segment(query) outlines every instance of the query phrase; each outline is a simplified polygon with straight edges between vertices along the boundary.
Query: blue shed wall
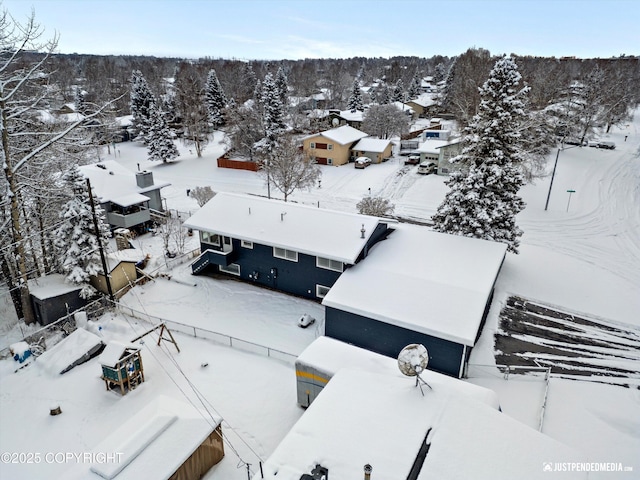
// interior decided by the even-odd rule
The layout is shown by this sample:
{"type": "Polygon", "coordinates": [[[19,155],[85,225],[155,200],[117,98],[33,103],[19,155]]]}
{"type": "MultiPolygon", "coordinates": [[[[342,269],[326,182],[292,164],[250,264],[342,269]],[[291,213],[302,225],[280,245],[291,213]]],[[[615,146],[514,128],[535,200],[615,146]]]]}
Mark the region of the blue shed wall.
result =
{"type": "Polygon", "coordinates": [[[409,344],[416,343],[424,344],[429,353],[429,369],[458,378],[460,374],[460,368],[465,352],[464,345],[375,320],[362,316],[330,307],[325,307],[325,335],[389,357],[396,358],[402,349],[409,344]]]}

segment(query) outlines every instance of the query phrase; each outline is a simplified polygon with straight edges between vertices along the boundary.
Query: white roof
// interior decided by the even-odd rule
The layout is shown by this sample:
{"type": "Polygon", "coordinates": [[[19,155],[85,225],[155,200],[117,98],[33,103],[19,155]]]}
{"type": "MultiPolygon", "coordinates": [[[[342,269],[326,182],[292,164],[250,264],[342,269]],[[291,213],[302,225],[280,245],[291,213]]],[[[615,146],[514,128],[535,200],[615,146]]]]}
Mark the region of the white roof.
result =
{"type": "MultiPolygon", "coordinates": [[[[325,336],[321,336],[312,342],[297,358],[296,365],[300,364],[312,367],[331,378],[343,368],[355,369],[392,376],[402,376],[398,368],[398,360],[325,336]]],[[[499,402],[496,393],[489,389],[429,370],[425,370],[420,376],[433,387],[441,385],[452,391],[484,403],[495,409],[499,409],[499,402]]]]}
{"type": "Polygon", "coordinates": [[[106,346],[102,353],[99,357],[99,361],[101,365],[113,368],[120,360],[124,353],[126,349],[135,349],[139,351],[140,347],[134,344],[127,344],[117,341],[110,341],[106,346]]]}
{"type": "Polygon", "coordinates": [[[141,193],[143,193],[162,188],[171,184],[167,182],[154,182],[154,185],[143,188],[137,186],[135,173],[122,166],[116,161],[111,160],[88,165],[80,166],[79,169],[85,177],[90,179],[91,185],[101,202],[111,202],[124,207],[142,203],[150,199],[141,193]]]}
{"type": "Polygon", "coordinates": [[[55,273],[33,279],[28,280],[29,290],[30,294],[41,300],[54,297],[75,291],[81,290],[82,286],[73,284],[66,281],[63,275],[55,273]]]}
{"type": "Polygon", "coordinates": [[[99,458],[98,455],[105,452],[118,452],[117,461],[85,464],[73,469],[66,478],[93,480],[108,478],[120,480],[137,480],[145,478],[161,480],[167,480],[194,452],[221,422],[221,418],[205,416],[191,404],[161,395],[133,416],[133,421],[124,422],[120,428],[114,432],[92,450],[92,458],[99,458]]]}
{"type": "Polygon", "coordinates": [[[359,110],[345,110],[339,112],[339,116],[343,118],[348,121],[355,121],[359,122],[363,121],[363,118],[364,112],[359,110]]]}
{"type": "Polygon", "coordinates": [[[378,243],[371,249],[367,258],[342,274],[324,298],[321,304],[419,332],[470,346],[474,345],[486,305],[506,252],[506,244],[435,232],[423,227],[399,223],[386,240],[378,243]]]}
{"type": "Polygon", "coordinates": [[[82,328],[78,328],[54,346],[48,349],[41,355],[38,358],[37,364],[47,372],[53,375],[58,375],[75,363],[79,364],[82,363],[82,359],[88,360],[88,353],[97,351],[102,342],[101,338],[94,334],[82,328]]]}
{"type": "Polygon", "coordinates": [[[435,100],[434,102],[432,95],[429,93],[420,94],[417,98],[410,100],[412,102],[423,107],[427,107],[435,104],[435,100]]]}
{"type": "MultiPolygon", "coordinates": [[[[363,466],[368,463],[373,467],[371,478],[388,479],[407,478],[427,433],[431,429],[428,439],[430,447],[419,475],[419,479],[472,479],[477,480],[548,479],[548,473],[543,471],[544,462],[573,462],[581,460],[579,453],[484,404],[457,394],[445,385],[432,385],[433,389],[424,386],[424,397],[412,378],[359,371],[345,368],[337,373],[286,436],[263,466],[264,478],[270,480],[298,480],[318,464],[328,469],[330,479],[363,479],[363,466]]],[[[565,472],[568,478],[588,478],[585,472],[565,472]]],[[[258,473],[255,479],[263,478],[258,473]]]]}
{"type": "Polygon", "coordinates": [[[133,248],[118,250],[114,252],[109,252],[106,256],[107,264],[110,272],[113,271],[121,262],[136,263],[140,262],[145,259],[145,254],[141,250],[133,248]]]}
{"type": "Polygon", "coordinates": [[[354,142],[368,136],[368,134],[364,132],[358,130],[348,125],[344,125],[334,129],[324,131],[317,134],[305,138],[310,138],[316,136],[322,136],[343,145],[354,142]]]}
{"type": "Polygon", "coordinates": [[[369,216],[335,211],[287,202],[224,192],[220,192],[184,223],[186,227],[201,231],[206,231],[254,242],[336,260],[350,264],[354,263],[381,219],[369,216]],[[364,224],[365,238],[361,238],[361,230],[364,224]]]}
{"type": "Polygon", "coordinates": [[[443,146],[448,144],[450,142],[444,140],[427,139],[419,145],[417,151],[423,153],[438,153],[439,151],[438,149],[443,146]]]}
{"type": "Polygon", "coordinates": [[[351,148],[354,150],[358,150],[368,152],[374,152],[378,153],[383,152],[388,147],[391,142],[390,140],[385,140],[374,138],[368,137],[360,140],[351,148]]]}

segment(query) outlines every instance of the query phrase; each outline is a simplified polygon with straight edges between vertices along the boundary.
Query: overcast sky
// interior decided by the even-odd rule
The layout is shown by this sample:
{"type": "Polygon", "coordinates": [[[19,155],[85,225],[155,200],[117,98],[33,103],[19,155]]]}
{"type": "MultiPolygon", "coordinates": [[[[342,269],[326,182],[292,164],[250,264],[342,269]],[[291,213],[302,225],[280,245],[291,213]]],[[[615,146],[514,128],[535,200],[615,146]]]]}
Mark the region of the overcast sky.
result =
{"type": "Polygon", "coordinates": [[[4,8],[21,21],[33,10],[49,37],[56,32],[60,33],[59,49],[60,53],[131,54],[196,58],[205,56],[244,59],[279,59],[413,56],[430,57],[434,55],[456,56],[471,47],[485,48],[493,54],[514,53],[519,55],[597,57],[640,54],[640,0],[275,0],[0,0],[4,8]]]}

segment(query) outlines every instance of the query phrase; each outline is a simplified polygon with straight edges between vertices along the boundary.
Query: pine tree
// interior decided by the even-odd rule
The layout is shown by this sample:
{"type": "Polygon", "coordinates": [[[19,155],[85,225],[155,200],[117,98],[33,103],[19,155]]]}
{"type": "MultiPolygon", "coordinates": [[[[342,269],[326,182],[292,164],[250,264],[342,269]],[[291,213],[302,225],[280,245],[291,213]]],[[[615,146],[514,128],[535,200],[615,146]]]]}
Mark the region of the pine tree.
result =
{"type": "Polygon", "coordinates": [[[347,110],[358,110],[363,111],[364,109],[362,93],[359,81],[357,77],[353,81],[351,93],[348,100],[347,105],[347,110]]]}
{"type": "Polygon", "coordinates": [[[380,92],[377,96],[378,103],[381,105],[386,105],[390,103],[391,99],[390,89],[389,89],[388,85],[384,84],[382,87],[380,92]]]}
{"type": "Polygon", "coordinates": [[[77,112],[83,115],[87,113],[87,106],[85,98],[85,92],[78,86],[75,91],[75,96],[74,100],[76,111],[77,112]]]}
{"type": "Polygon", "coordinates": [[[209,121],[214,128],[218,128],[225,123],[224,112],[227,102],[226,98],[218,79],[215,70],[211,69],[208,74],[205,86],[205,95],[207,110],[209,121]]]}
{"type": "Polygon", "coordinates": [[[132,71],[130,98],[130,103],[131,113],[133,117],[133,127],[137,135],[147,144],[147,137],[150,127],[150,111],[154,108],[155,100],[151,91],[143,75],[139,70],[132,71]]]}
{"type": "MultiPolygon", "coordinates": [[[[89,197],[86,180],[75,164],[62,177],[64,187],[70,195],[70,199],[66,203],[60,213],[61,225],[55,230],[54,243],[60,260],[59,269],[66,277],[66,281],[73,284],[82,286],[80,294],[82,298],[88,298],[95,294],[95,290],[89,283],[90,276],[102,273],[102,267],[98,239],[96,235],[92,211],[89,201],[89,197]]],[[[109,234],[109,228],[105,221],[105,214],[100,206],[96,205],[96,213],[100,238],[103,245],[107,245],[109,234]]]]}
{"type": "Polygon", "coordinates": [[[402,79],[398,79],[393,89],[392,97],[392,101],[397,102],[404,102],[405,98],[404,97],[404,88],[403,84],[402,79]]]}
{"type": "Polygon", "coordinates": [[[286,107],[288,102],[287,100],[288,96],[288,80],[285,72],[282,66],[280,66],[277,71],[275,80],[275,84],[279,93],[279,97],[283,106],[286,107]]]}
{"type": "Polygon", "coordinates": [[[421,91],[421,84],[422,80],[417,69],[409,86],[408,95],[409,99],[415,99],[420,95],[421,91]]]}
{"type": "Polygon", "coordinates": [[[263,122],[267,146],[269,150],[274,146],[278,138],[285,130],[286,126],[284,122],[284,111],[283,106],[280,100],[279,93],[272,75],[269,72],[265,77],[262,83],[262,91],[261,102],[263,110],[263,122]]]}
{"type": "Polygon", "coordinates": [[[489,78],[480,89],[481,100],[479,111],[465,131],[462,153],[451,161],[463,167],[451,175],[447,183],[450,189],[433,218],[435,230],[442,232],[496,241],[506,243],[509,251],[518,254],[519,238],[523,233],[515,224],[515,217],[526,205],[517,194],[524,182],[523,167],[525,160],[524,144],[519,132],[521,125],[526,118],[524,98],[528,91],[527,87],[519,88],[521,76],[514,60],[510,57],[503,57],[496,62],[489,78]]]}
{"type": "Polygon", "coordinates": [[[149,130],[147,136],[148,140],[147,145],[148,159],[152,161],[157,161],[161,160],[164,163],[172,161],[179,156],[178,150],[172,138],[170,130],[160,111],[155,106],[149,113],[149,130]]]}

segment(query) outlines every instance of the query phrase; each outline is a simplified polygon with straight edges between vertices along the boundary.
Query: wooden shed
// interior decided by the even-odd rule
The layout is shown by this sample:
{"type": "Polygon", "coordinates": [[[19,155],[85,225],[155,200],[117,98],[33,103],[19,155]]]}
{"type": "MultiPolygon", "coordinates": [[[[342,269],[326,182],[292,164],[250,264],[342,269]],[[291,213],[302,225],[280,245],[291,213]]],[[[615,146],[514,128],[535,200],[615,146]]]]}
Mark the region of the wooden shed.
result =
{"type": "Polygon", "coordinates": [[[85,306],[87,301],[80,297],[81,285],[74,285],[65,281],[65,276],[58,274],[51,274],[35,279],[29,281],[30,296],[36,319],[42,326],[47,325],[85,306]]]}
{"type": "Polygon", "coordinates": [[[133,413],[129,421],[124,422],[98,445],[93,449],[91,458],[99,458],[97,454],[107,452],[118,452],[113,462],[96,462],[88,466],[80,466],[75,470],[85,469],[84,474],[73,476],[88,480],[96,480],[108,478],[119,480],[138,480],[143,479],[166,480],[199,480],[216,464],[224,457],[224,446],[220,418],[201,411],[191,404],[184,401],[160,395],[144,407],[133,413]]]}
{"type": "Polygon", "coordinates": [[[100,357],[100,361],[102,368],[102,378],[105,382],[106,387],[108,391],[119,386],[122,396],[128,391],[135,389],[140,383],[144,382],[144,370],[139,346],[129,344],[125,344],[115,341],[111,341],[107,345],[100,357]]]}

